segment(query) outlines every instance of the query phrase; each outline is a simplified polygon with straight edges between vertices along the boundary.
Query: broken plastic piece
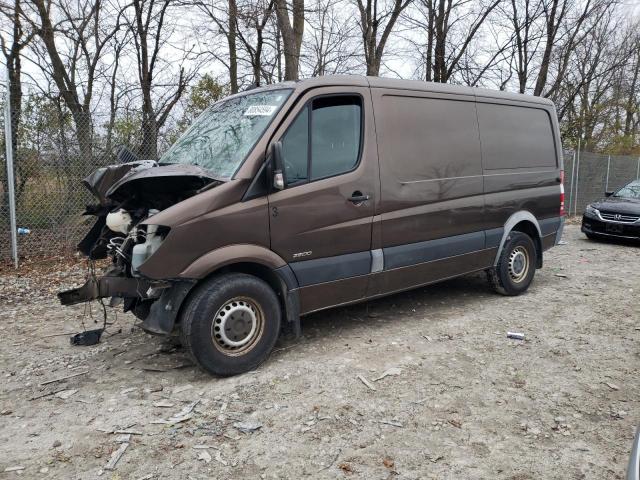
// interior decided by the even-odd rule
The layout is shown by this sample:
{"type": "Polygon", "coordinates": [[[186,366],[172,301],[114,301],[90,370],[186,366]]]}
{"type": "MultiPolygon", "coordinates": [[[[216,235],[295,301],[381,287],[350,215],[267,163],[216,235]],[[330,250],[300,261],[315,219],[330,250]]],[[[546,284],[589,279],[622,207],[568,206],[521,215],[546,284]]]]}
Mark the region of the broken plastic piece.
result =
{"type": "Polygon", "coordinates": [[[99,343],[102,334],[105,329],[101,328],[99,329],[90,330],[83,332],[79,333],[70,337],[70,341],[71,345],[82,346],[90,346],[99,343]]]}

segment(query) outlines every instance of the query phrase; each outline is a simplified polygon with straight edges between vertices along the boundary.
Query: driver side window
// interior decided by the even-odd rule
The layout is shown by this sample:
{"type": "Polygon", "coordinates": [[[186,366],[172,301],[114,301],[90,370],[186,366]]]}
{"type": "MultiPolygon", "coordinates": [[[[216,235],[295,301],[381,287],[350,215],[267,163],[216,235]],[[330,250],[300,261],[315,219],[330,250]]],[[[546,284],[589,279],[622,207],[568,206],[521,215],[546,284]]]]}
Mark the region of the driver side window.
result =
{"type": "Polygon", "coordinates": [[[309,126],[308,117],[308,106],[306,106],[290,126],[282,139],[282,154],[285,171],[285,176],[287,185],[297,184],[306,181],[308,177],[309,138],[308,131],[309,126]]]}
{"type": "Polygon", "coordinates": [[[308,103],[289,127],[282,139],[282,152],[286,185],[295,185],[333,176],[353,170],[358,163],[361,145],[361,134],[362,112],[361,100],[360,96],[341,95],[333,97],[319,97],[308,103]]]}

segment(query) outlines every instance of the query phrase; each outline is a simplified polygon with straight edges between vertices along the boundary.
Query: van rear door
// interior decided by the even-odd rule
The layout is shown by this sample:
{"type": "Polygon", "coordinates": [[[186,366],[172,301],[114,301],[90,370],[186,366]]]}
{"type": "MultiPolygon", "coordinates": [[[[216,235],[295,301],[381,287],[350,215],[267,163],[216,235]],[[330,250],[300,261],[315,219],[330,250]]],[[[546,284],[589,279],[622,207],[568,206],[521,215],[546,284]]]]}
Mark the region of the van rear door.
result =
{"type": "Polygon", "coordinates": [[[271,248],[289,263],[300,285],[301,314],[364,298],[371,266],[371,235],[374,206],[379,189],[377,155],[369,89],[358,87],[325,87],[311,90],[300,98],[287,120],[274,135],[274,141],[281,141],[286,187],[269,196],[271,248]]]}

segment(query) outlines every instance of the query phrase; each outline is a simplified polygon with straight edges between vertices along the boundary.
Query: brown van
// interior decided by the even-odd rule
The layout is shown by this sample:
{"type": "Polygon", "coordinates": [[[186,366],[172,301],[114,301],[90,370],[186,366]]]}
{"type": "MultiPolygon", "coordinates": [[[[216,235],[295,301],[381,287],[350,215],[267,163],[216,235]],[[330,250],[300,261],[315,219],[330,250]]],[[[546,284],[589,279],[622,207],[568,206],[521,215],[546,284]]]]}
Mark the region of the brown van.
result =
{"type": "Polygon", "coordinates": [[[98,221],[78,247],[91,259],[112,258],[112,266],[104,276],[90,278],[83,287],[58,294],[63,305],[107,297],[123,298],[124,308],[140,318],[145,331],[166,335],[179,330],[183,343],[203,368],[216,375],[233,375],[256,367],[267,357],[282,330],[300,334],[300,316],[331,307],[358,302],[485,269],[492,287],[504,295],[518,295],[528,288],[546,250],[559,242],[563,225],[563,170],[559,130],[553,103],[543,98],[440,84],[353,76],[332,76],[272,85],[231,96],[208,108],[158,161],[138,160],[124,148],[120,156],[129,162],[99,169],[84,181],[100,202],[87,209],[98,221]]]}

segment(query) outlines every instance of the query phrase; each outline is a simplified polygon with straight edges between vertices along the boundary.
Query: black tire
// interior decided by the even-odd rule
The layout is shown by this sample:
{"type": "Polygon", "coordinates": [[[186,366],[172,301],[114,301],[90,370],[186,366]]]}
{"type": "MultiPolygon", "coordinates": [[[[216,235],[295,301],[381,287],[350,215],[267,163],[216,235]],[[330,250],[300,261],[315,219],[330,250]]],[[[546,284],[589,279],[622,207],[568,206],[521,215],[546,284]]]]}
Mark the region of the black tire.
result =
{"type": "Polygon", "coordinates": [[[272,288],[264,281],[254,276],[240,273],[230,273],[214,277],[202,284],[187,301],[181,315],[181,341],[196,363],[209,373],[220,376],[230,376],[250,371],[267,359],[277,340],[280,331],[281,311],[278,299],[272,288]],[[238,343],[247,342],[241,346],[230,345],[234,342],[238,343]]]}
{"type": "Polygon", "coordinates": [[[487,271],[489,281],[495,291],[503,295],[513,296],[521,294],[527,290],[533,279],[537,263],[536,258],[536,248],[533,240],[526,234],[521,232],[513,231],[508,235],[496,266],[487,271]]]}
{"type": "Polygon", "coordinates": [[[586,237],[590,240],[596,241],[600,239],[599,238],[597,235],[591,233],[587,233],[585,232],[586,237]]]}

